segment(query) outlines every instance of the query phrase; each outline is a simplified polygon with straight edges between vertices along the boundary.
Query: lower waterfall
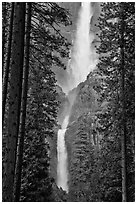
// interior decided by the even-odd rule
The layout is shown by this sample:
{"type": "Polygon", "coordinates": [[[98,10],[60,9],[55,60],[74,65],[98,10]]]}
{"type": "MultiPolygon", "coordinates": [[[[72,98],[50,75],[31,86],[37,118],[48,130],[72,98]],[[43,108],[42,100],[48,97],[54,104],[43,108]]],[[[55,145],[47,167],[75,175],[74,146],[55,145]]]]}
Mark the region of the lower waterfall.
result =
{"type": "MultiPolygon", "coordinates": [[[[78,19],[76,27],[76,34],[75,36],[73,45],[71,49],[71,54],[66,73],[67,73],[67,81],[65,77],[65,82],[63,83],[61,87],[64,93],[70,97],[69,100],[72,108],[73,102],[74,104],[75,97],[73,98],[70,93],[75,88],[80,84],[80,83],[85,81],[88,75],[95,67],[97,62],[95,53],[94,49],[91,45],[94,39],[94,35],[91,30],[91,20],[93,16],[93,11],[91,2],[82,2],[79,11],[78,19]]],[[[69,119],[69,113],[65,118],[61,127],[62,128],[58,130],[57,147],[57,154],[58,158],[57,165],[57,185],[60,189],[60,186],[64,191],[68,192],[68,174],[67,151],[65,143],[65,133],[68,125],[69,119]]]]}
{"type": "Polygon", "coordinates": [[[57,185],[60,189],[60,186],[64,191],[68,192],[68,176],[67,159],[67,152],[65,142],[65,133],[67,129],[67,127],[69,120],[69,116],[66,116],[62,124],[61,129],[58,130],[57,143],[57,155],[58,153],[57,158],[58,158],[57,167],[57,185]]]}

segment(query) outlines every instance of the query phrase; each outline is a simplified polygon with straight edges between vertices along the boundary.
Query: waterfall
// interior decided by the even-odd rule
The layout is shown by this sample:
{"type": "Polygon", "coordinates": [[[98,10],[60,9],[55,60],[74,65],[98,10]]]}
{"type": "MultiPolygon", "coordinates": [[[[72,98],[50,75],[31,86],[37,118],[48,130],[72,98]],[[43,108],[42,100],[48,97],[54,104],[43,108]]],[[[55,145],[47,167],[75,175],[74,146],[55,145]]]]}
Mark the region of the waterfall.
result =
{"type": "MultiPolygon", "coordinates": [[[[73,40],[73,44],[71,49],[70,52],[70,59],[68,63],[66,71],[66,75],[62,84],[59,83],[65,93],[68,94],[69,91],[78,86],[78,84],[85,81],[87,77],[88,74],[95,69],[97,63],[97,59],[98,57],[96,53],[95,49],[92,43],[93,43],[95,38],[94,33],[90,28],[91,28],[91,24],[93,15],[93,12],[92,3],[88,2],[82,2],[81,5],[79,12],[75,36],[73,40]]],[[[62,77],[61,80],[63,81],[62,77]]]]}
{"type": "Polygon", "coordinates": [[[65,142],[65,133],[67,129],[67,127],[69,120],[69,116],[66,116],[61,127],[62,128],[58,130],[57,145],[58,160],[57,169],[57,183],[58,187],[63,187],[61,188],[67,192],[68,192],[68,177],[67,160],[67,152],[65,142]]]}
{"type": "MultiPolygon", "coordinates": [[[[91,18],[93,15],[90,2],[83,2],[80,9],[79,14],[76,33],[73,46],[71,52],[71,58],[68,64],[67,71],[67,79],[61,87],[66,94],[71,90],[76,87],[80,83],[86,80],[87,75],[95,68],[97,61],[97,60],[94,49],[91,49],[93,40],[94,40],[94,34],[90,32],[90,26],[91,18]]],[[[62,189],[68,192],[68,179],[67,158],[67,153],[65,143],[65,134],[66,130],[69,120],[69,113],[65,118],[63,123],[62,125],[62,129],[59,129],[58,133],[57,144],[58,159],[57,170],[57,183],[58,187],[62,187],[62,189]]],[[[71,100],[71,105],[73,105],[74,101],[72,97],[71,100]]]]}
{"type": "Polygon", "coordinates": [[[89,74],[92,69],[93,69],[94,65],[92,57],[91,44],[94,39],[94,35],[91,33],[90,32],[90,24],[92,13],[91,6],[90,2],[84,2],[81,4],[81,8],[79,14],[79,18],[78,18],[76,34],[72,51],[72,54],[70,64],[70,68],[73,78],[73,87],[72,88],[76,87],[78,84],[86,80],[87,75],[89,74]]]}

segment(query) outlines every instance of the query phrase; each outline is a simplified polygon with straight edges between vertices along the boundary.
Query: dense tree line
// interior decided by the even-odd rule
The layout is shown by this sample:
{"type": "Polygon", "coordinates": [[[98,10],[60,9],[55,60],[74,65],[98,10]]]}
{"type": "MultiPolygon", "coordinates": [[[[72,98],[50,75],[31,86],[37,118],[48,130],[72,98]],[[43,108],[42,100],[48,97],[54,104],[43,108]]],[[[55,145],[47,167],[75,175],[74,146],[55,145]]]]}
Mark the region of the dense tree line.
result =
{"type": "MultiPolygon", "coordinates": [[[[134,201],[135,197],[135,168],[134,163],[135,157],[134,153],[135,119],[135,56],[135,3],[102,3],[101,6],[102,10],[98,22],[99,32],[98,37],[100,44],[97,48],[97,52],[99,55],[99,60],[94,77],[94,89],[98,95],[98,108],[96,109],[92,108],[91,118],[88,119],[88,116],[82,113],[78,120],[75,121],[76,129],[72,126],[72,133],[75,138],[72,145],[70,164],[71,165],[70,174],[70,201],[100,201],[107,202],[134,201]],[[86,153],[89,149],[88,137],[96,138],[96,142],[98,138],[98,145],[93,143],[88,154],[88,163],[85,168],[86,159],[87,159],[86,153]],[[87,195],[86,186],[90,191],[90,196],[87,195]],[[88,126],[89,121],[95,125],[88,126]],[[90,173],[87,177],[88,170],[90,173]],[[82,183],[80,188],[81,181],[82,183]]],[[[84,99],[88,96],[81,95],[84,99]]],[[[90,99],[94,97],[89,95],[90,99]]],[[[83,104],[85,109],[86,103],[83,104]]]]}
{"type": "Polygon", "coordinates": [[[93,173],[95,159],[95,155],[94,153],[96,146],[94,146],[93,133],[92,131],[92,134],[90,130],[91,122],[91,117],[89,117],[89,114],[84,114],[84,116],[79,117],[78,121],[79,127],[76,133],[75,141],[73,143],[73,149],[71,157],[72,157],[70,169],[70,173],[71,177],[70,182],[70,190],[69,194],[72,201],[79,202],[91,201],[92,197],[92,193],[93,189],[91,189],[91,183],[94,181],[90,178],[93,173]]]}
{"type": "Polygon", "coordinates": [[[56,82],[54,73],[51,69],[53,64],[64,68],[61,58],[67,56],[68,44],[66,39],[62,36],[57,28],[62,24],[69,25],[70,21],[66,10],[62,8],[56,3],[15,3],[3,3],[3,41],[7,36],[8,43],[3,42],[3,65],[4,69],[3,82],[3,161],[3,201],[20,201],[20,187],[21,189],[21,201],[46,201],[50,200],[52,183],[49,174],[49,150],[48,137],[52,137],[54,134],[53,128],[56,124],[56,120],[58,105],[55,84],[56,82]],[[7,23],[9,27],[5,33],[5,28],[7,23]]]}
{"type": "Polygon", "coordinates": [[[103,133],[103,142],[102,151],[104,148],[104,157],[106,162],[104,162],[110,166],[110,172],[112,172],[108,178],[111,179],[107,188],[110,188],[109,194],[107,199],[115,200],[118,196],[116,195],[121,193],[122,201],[134,201],[134,137],[135,133],[134,130],[135,126],[134,122],[135,118],[134,108],[135,98],[135,83],[134,79],[135,75],[135,66],[134,62],[135,56],[135,49],[134,45],[135,39],[135,7],[134,3],[107,3],[103,5],[102,10],[102,14],[99,19],[99,25],[101,32],[99,37],[101,41],[98,51],[101,57],[98,64],[99,74],[104,77],[101,85],[100,100],[104,100],[108,102],[108,104],[105,113],[98,115],[99,123],[101,123],[102,127],[101,133],[103,133]],[[105,154],[112,155],[110,162],[105,158],[105,154]],[[114,198],[108,197],[114,194],[114,198]],[[111,151],[107,154],[106,150],[111,151]],[[115,176],[111,178],[112,174],[115,176]]]}
{"type": "Polygon", "coordinates": [[[67,58],[69,54],[69,44],[58,27],[70,25],[69,13],[57,3],[48,2],[44,3],[21,3],[17,2],[9,3],[4,2],[2,5],[2,33],[3,41],[2,45],[3,91],[2,107],[3,137],[3,201],[46,202],[52,201],[103,202],[116,202],[135,201],[135,168],[134,164],[135,158],[135,74],[135,3],[131,2],[110,2],[101,4],[101,11],[98,23],[99,32],[98,34],[99,46],[96,48],[99,58],[96,70],[88,75],[87,79],[69,94],[76,95],[75,101],[72,108],[69,125],[66,134],[66,141],[68,153],[69,187],[69,191],[68,196],[62,189],[58,189],[53,178],[51,178],[50,171],[50,151],[49,138],[57,138],[56,132],[58,128],[57,121],[57,117],[63,107],[59,103],[58,99],[66,101],[64,96],[63,100],[57,92],[56,79],[52,67],[57,66],[61,68],[66,68],[61,58],[67,58]]]}

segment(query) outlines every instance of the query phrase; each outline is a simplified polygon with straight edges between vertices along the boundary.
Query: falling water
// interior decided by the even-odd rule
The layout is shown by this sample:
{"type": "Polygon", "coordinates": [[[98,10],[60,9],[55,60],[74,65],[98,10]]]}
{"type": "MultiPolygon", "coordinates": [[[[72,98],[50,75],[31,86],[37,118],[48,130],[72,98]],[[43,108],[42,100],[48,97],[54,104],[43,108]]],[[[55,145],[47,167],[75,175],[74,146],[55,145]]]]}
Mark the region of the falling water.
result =
{"type": "Polygon", "coordinates": [[[58,187],[63,187],[61,188],[67,192],[68,192],[68,186],[67,181],[68,183],[68,178],[67,161],[67,152],[65,142],[65,134],[66,130],[69,120],[69,116],[66,116],[61,127],[62,128],[58,130],[58,136],[57,140],[58,138],[57,145],[58,143],[57,147],[58,157],[57,174],[57,183],[58,187]]]}
{"type": "MultiPolygon", "coordinates": [[[[92,48],[91,50],[91,45],[94,39],[94,37],[93,33],[90,33],[90,24],[91,18],[93,15],[91,8],[90,2],[83,2],[80,9],[79,16],[77,24],[76,37],[75,35],[74,43],[73,47],[71,51],[71,59],[68,64],[67,70],[68,82],[67,80],[64,87],[62,86],[63,90],[66,94],[80,83],[86,80],[87,75],[95,68],[96,64],[96,58],[94,52],[95,52],[92,48]]],[[[58,187],[62,187],[62,189],[68,192],[68,180],[67,159],[67,153],[65,143],[65,134],[66,130],[69,120],[69,115],[67,115],[64,120],[64,121],[62,125],[62,129],[59,129],[58,133],[57,146],[58,155],[57,174],[57,183],[58,187]]]]}
{"type": "Polygon", "coordinates": [[[93,11],[92,4],[89,3],[91,2],[85,2],[81,3],[81,6],[78,17],[77,26],[75,37],[73,40],[73,46],[70,52],[70,59],[68,62],[67,71],[66,69],[67,79],[65,77],[65,83],[61,86],[63,90],[67,95],[69,91],[78,86],[78,84],[86,80],[87,75],[92,71],[95,69],[97,62],[97,55],[95,49],[92,44],[95,38],[94,33],[90,30],[91,24],[91,20],[93,16],[93,11]]]}
{"type": "Polygon", "coordinates": [[[85,81],[87,76],[91,70],[93,65],[92,59],[91,44],[92,40],[93,42],[94,37],[91,33],[90,35],[90,27],[91,13],[91,9],[90,2],[83,2],[82,5],[79,15],[77,32],[76,33],[76,37],[74,43],[70,65],[70,69],[71,69],[74,80],[73,85],[74,86],[73,88],[77,86],[80,82],[85,81]]]}

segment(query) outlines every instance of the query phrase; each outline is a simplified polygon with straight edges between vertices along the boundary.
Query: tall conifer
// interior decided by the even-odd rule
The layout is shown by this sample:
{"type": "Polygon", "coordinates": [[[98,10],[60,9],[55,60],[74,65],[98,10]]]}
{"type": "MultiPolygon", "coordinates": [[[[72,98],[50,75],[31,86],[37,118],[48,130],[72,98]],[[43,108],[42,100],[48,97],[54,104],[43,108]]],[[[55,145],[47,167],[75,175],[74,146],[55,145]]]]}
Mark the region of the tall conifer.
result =
{"type": "Polygon", "coordinates": [[[13,193],[14,179],[15,169],[16,155],[18,136],[19,125],[20,111],[21,102],[22,80],[23,67],[24,51],[24,43],[25,21],[25,3],[15,3],[15,11],[13,27],[13,43],[12,47],[11,66],[10,78],[9,97],[9,104],[8,123],[7,127],[6,146],[5,165],[4,172],[4,176],[3,197],[3,201],[9,202],[13,201],[13,193]]]}

